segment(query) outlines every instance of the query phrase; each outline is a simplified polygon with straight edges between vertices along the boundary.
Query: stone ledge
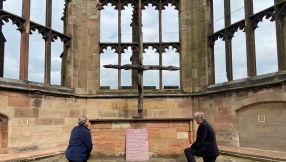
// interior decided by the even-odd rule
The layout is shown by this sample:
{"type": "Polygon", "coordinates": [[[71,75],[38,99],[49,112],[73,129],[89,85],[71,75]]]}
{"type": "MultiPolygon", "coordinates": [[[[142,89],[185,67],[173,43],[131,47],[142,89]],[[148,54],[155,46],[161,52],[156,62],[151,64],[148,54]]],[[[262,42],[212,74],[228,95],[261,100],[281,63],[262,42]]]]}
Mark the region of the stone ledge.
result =
{"type": "Polygon", "coordinates": [[[259,87],[264,87],[268,85],[272,85],[284,83],[286,82],[286,70],[284,71],[278,72],[260,75],[249,78],[245,78],[231,81],[227,82],[220,83],[211,85],[207,87],[207,91],[205,93],[219,92],[221,91],[232,90],[248,88],[259,87]]]}
{"type": "Polygon", "coordinates": [[[274,158],[263,156],[264,155],[259,156],[255,155],[251,155],[247,154],[239,153],[224,151],[220,151],[218,152],[222,155],[226,155],[234,157],[238,157],[240,158],[252,160],[256,161],[267,162],[280,162],[286,160],[284,159],[274,158]]]}
{"type": "Polygon", "coordinates": [[[221,145],[217,146],[219,147],[220,154],[223,155],[235,157],[257,161],[272,162],[277,162],[286,161],[286,153],[281,151],[262,150],[258,149],[250,148],[238,147],[226,146],[221,145]]]}
{"type": "Polygon", "coordinates": [[[13,89],[23,90],[32,91],[40,91],[54,93],[60,93],[67,94],[74,93],[74,91],[70,88],[65,87],[57,85],[50,85],[43,83],[27,81],[25,81],[14,79],[4,78],[0,77],[0,88],[13,89]]]}
{"type": "Polygon", "coordinates": [[[122,122],[137,121],[190,121],[194,119],[195,118],[120,118],[116,119],[89,119],[90,122],[122,122]]]}
{"type": "MultiPolygon", "coordinates": [[[[183,91],[184,90],[178,89],[144,89],[144,97],[165,97],[169,96],[172,97],[188,97],[191,96],[183,91]]],[[[136,89],[127,89],[123,88],[125,89],[101,89],[98,91],[96,95],[88,95],[91,96],[103,96],[122,97],[138,97],[138,90],[136,89]]]]}
{"type": "Polygon", "coordinates": [[[64,154],[66,147],[66,146],[64,147],[50,148],[48,149],[36,150],[24,152],[11,154],[0,154],[0,162],[18,162],[23,161],[21,162],[29,161],[33,161],[43,159],[48,159],[52,157],[62,156],[64,154]]]}
{"type": "MultiPolygon", "coordinates": [[[[50,85],[43,83],[27,81],[5,78],[0,77],[0,88],[2,89],[6,89],[16,91],[24,91],[29,92],[40,95],[42,94],[44,95],[46,94],[51,95],[64,96],[80,98],[137,98],[138,96],[138,91],[136,88],[135,90],[129,89],[120,89],[122,90],[115,89],[109,89],[109,86],[101,87],[103,89],[99,90],[96,94],[76,94],[72,88],[65,87],[58,85],[50,85]]],[[[189,94],[185,93],[182,90],[178,89],[168,89],[164,90],[154,89],[145,89],[144,92],[144,97],[189,97],[189,94]]]]}

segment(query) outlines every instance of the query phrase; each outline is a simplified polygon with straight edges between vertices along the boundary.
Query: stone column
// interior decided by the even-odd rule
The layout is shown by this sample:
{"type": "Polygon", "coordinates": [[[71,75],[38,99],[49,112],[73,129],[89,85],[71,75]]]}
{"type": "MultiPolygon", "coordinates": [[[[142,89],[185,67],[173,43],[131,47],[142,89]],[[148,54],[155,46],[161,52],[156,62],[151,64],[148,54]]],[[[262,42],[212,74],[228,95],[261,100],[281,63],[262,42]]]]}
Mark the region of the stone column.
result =
{"type": "Polygon", "coordinates": [[[247,69],[248,77],[252,77],[257,75],[256,63],[256,59],[255,42],[255,34],[254,30],[252,26],[252,20],[248,18],[252,15],[253,15],[253,0],[244,0],[245,10],[245,25],[246,43],[247,61],[247,69]]]}
{"type": "Polygon", "coordinates": [[[30,14],[31,0],[22,0],[22,18],[23,16],[26,20],[24,24],[24,29],[21,34],[21,38],[20,53],[20,68],[19,79],[22,80],[27,81],[28,79],[28,69],[29,45],[30,24],[30,14]]]}
{"type": "Polygon", "coordinates": [[[179,19],[179,39],[181,43],[181,47],[180,66],[180,84],[182,89],[187,92],[191,92],[192,90],[192,70],[189,70],[193,68],[192,67],[191,61],[192,63],[192,58],[190,54],[191,48],[191,21],[191,1],[193,0],[181,0],[180,6],[179,19]]]}
{"type": "Polygon", "coordinates": [[[208,4],[210,0],[203,1],[201,0],[181,0],[180,11],[180,31],[181,53],[181,65],[180,63],[181,71],[181,86],[184,91],[191,93],[196,92],[200,92],[205,90],[208,82],[208,64],[207,66],[208,58],[208,38],[207,40],[208,32],[208,25],[210,8],[208,4]]]}
{"type": "Polygon", "coordinates": [[[95,94],[100,87],[100,55],[99,51],[100,31],[100,12],[97,8],[97,4],[99,4],[99,0],[74,0],[69,3],[68,8],[67,34],[72,36],[71,47],[67,52],[67,66],[66,85],[69,87],[74,88],[76,94],[95,94]]]}
{"type": "MultiPolygon", "coordinates": [[[[51,29],[48,33],[48,37],[45,41],[45,70],[44,83],[49,84],[50,84],[51,74],[51,46],[52,32],[51,29]]],[[[52,26],[52,0],[46,0],[46,27],[51,28],[52,26]]]]}
{"type": "MultiPolygon", "coordinates": [[[[286,39],[285,34],[285,28],[286,28],[284,24],[285,24],[285,16],[283,15],[275,14],[275,18],[276,32],[277,48],[278,60],[278,69],[279,71],[286,70],[286,57],[285,46],[286,48],[285,39],[286,39]]],[[[282,8],[277,5],[281,3],[286,1],[284,0],[274,0],[275,6],[275,13],[280,13],[282,8]]]]}
{"type": "MultiPolygon", "coordinates": [[[[2,25],[0,25],[0,77],[4,77],[4,54],[5,44],[6,40],[5,37],[2,32],[2,25]]],[[[0,9],[3,9],[3,0],[0,0],[0,9]]]]}

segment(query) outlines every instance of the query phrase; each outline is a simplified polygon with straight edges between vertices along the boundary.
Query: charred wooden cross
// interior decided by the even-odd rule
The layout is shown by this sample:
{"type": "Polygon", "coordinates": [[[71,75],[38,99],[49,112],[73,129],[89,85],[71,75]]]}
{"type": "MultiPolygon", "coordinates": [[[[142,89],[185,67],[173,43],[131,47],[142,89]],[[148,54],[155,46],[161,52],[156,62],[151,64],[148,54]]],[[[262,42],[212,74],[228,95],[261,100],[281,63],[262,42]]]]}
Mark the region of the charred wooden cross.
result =
{"type": "Polygon", "coordinates": [[[111,68],[118,69],[131,70],[133,69],[138,71],[138,111],[138,116],[133,116],[133,118],[143,118],[143,71],[146,70],[168,70],[172,71],[179,70],[179,67],[171,66],[152,65],[142,65],[143,63],[143,43],[142,34],[140,37],[140,45],[138,55],[139,53],[139,64],[137,65],[126,64],[124,65],[103,65],[104,68],[111,68]]]}

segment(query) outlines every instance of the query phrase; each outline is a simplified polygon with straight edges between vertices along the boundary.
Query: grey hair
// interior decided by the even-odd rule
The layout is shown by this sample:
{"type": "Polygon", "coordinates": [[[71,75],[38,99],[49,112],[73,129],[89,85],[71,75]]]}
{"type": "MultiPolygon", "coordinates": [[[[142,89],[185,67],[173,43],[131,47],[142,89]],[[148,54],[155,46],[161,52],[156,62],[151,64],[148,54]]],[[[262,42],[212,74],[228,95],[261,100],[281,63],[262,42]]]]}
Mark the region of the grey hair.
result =
{"type": "Polygon", "coordinates": [[[205,116],[204,112],[198,111],[200,112],[196,112],[195,115],[196,118],[201,118],[202,120],[206,120],[206,116],[205,116]]]}
{"type": "Polygon", "coordinates": [[[82,124],[81,125],[86,123],[87,119],[88,120],[86,116],[80,116],[78,119],[78,124],[82,124]]]}

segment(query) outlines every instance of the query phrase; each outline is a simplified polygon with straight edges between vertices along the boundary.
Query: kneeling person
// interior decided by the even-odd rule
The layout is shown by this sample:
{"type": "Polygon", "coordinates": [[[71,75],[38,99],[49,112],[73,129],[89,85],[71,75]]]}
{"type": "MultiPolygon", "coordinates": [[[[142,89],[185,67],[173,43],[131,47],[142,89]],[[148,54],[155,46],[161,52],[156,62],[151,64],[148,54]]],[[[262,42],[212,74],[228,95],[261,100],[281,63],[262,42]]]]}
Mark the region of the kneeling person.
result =
{"type": "Polygon", "coordinates": [[[193,157],[196,156],[203,157],[204,162],[215,162],[216,159],[219,154],[217,145],[216,140],[215,133],[213,129],[209,123],[206,120],[205,114],[202,112],[196,112],[195,115],[195,119],[197,123],[199,126],[197,132],[197,136],[196,141],[192,144],[188,145],[190,146],[184,150],[185,155],[188,161],[189,162],[196,162],[195,158],[193,157]]]}
{"type": "Polygon", "coordinates": [[[68,147],[66,150],[66,157],[69,161],[70,162],[85,162],[89,159],[91,150],[92,150],[93,146],[91,138],[91,135],[88,128],[89,124],[89,120],[84,116],[80,116],[78,119],[78,123],[79,125],[74,127],[71,132],[71,134],[68,147]]]}

